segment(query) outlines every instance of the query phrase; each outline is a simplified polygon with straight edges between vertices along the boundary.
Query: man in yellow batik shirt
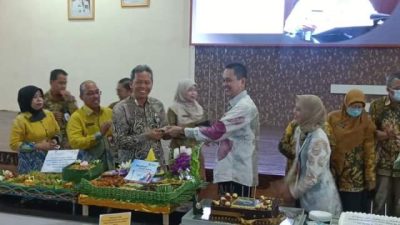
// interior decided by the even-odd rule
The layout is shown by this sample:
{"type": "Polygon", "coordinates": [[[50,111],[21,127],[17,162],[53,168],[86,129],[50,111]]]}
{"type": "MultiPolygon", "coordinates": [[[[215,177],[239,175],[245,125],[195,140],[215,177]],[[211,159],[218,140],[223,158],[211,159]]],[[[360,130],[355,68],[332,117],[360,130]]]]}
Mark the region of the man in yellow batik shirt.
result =
{"type": "Polygon", "coordinates": [[[81,149],[78,158],[82,160],[89,161],[100,159],[103,163],[105,169],[112,169],[114,166],[109,141],[112,137],[111,130],[112,110],[107,107],[100,107],[100,100],[101,92],[94,81],[84,81],[80,86],[80,97],[85,105],[73,113],[67,127],[67,132],[70,142],[71,147],[74,149],[81,149]]]}

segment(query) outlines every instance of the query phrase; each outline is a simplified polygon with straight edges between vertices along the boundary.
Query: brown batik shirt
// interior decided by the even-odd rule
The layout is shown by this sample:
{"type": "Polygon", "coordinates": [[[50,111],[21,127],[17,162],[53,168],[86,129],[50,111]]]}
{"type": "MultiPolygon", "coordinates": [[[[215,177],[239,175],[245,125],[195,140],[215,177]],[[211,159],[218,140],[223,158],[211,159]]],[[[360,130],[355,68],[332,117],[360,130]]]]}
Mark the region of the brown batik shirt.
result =
{"type": "Polygon", "coordinates": [[[160,141],[148,139],[145,134],[147,132],[152,129],[161,128],[166,125],[167,125],[165,112],[163,104],[157,99],[149,97],[144,106],[140,106],[134,97],[130,96],[113,107],[113,133],[115,144],[118,149],[118,162],[122,163],[130,160],[139,159],[145,159],[150,149],[153,148],[157,158],[162,164],[164,160],[162,147],[160,141]]]}
{"type": "MultiPolygon", "coordinates": [[[[372,119],[376,126],[377,130],[383,131],[389,128],[393,128],[396,134],[400,136],[400,104],[393,103],[388,96],[372,101],[370,108],[370,114],[372,119]]],[[[395,160],[398,156],[400,152],[400,146],[395,139],[389,139],[387,140],[378,141],[377,146],[377,174],[387,176],[400,177],[400,170],[393,170],[393,164],[395,160]]]]}
{"type": "Polygon", "coordinates": [[[60,120],[56,118],[58,124],[60,128],[62,139],[61,147],[64,148],[69,148],[69,144],[67,135],[66,130],[67,123],[69,119],[70,115],[78,109],[78,107],[75,99],[70,101],[67,101],[63,99],[59,100],[54,98],[48,90],[44,95],[44,108],[54,113],[55,112],[59,112],[64,115],[63,116],[61,120],[60,120]]]}

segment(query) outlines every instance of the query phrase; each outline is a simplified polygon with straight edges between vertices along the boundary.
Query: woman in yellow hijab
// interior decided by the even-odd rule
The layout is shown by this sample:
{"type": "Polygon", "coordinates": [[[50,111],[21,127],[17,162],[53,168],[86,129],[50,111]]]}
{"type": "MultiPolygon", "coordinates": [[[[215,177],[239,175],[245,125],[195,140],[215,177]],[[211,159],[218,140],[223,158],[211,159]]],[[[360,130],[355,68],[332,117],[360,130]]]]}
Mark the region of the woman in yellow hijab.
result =
{"type": "Polygon", "coordinates": [[[346,94],[341,110],[331,112],[328,116],[328,122],[331,126],[336,140],[336,147],[331,156],[331,163],[332,171],[336,179],[343,207],[343,211],[368,212],[368,202],[367,191],[375,189],[375,138],[374,140],[375,127],[368,114],[364,109],[365,105],[365,95],[361,90],[353,89],[346,94]]]}

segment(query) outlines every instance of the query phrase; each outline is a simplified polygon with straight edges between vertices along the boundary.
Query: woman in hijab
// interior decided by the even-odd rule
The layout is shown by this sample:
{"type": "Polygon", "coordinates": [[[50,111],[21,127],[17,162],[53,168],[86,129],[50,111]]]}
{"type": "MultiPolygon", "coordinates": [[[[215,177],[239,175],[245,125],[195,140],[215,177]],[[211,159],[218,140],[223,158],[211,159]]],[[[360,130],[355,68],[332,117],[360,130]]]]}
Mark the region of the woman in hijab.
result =
{"type": "MultiPolygon", "coordinates": [[[[291,166],[295,157],[295,143],[294,134],[295,130],[298,125],[293,119],[288,125],[285,130],[283,135],[278,145],[278,149],[286,158],[287,164],[286,162],[286,167],[285,171],[287,175],[291,166]]],[[[336,141],[335,140],[332,129],[329,123],[327,122],[326,121],[322,127],[323,131],[326,133],[329,140],[330,147],[332,152],[334,152],[335,146],[336,141]]]]}
{"type": "MultiPolygon", "coordinates": [[[[197,101],[198,94],[197,92],[196,85],[193,81],[189,80],[186,80],[179,82],[176,93],[173,105],[169,108],[167,113],[168,117],[168,121],[170,125],[175,125],[185,127],[194,127],[205,122],[206,120],[203,108],[199,104],[197,101]]],[[[178,138],[174,138],[171,142],[170,147],[175,148],[182,146],[192,147],[198,143],[194,139],[188,139],[186,138],[182,139],[178,138]]]]}
{"type": "MultiPolygon", "coordinates": [[[[197,92],[196,85],[193,81],[189,80],[186,80],[179,82],[176,93],[173,105],[169,108],[167,114],[169,125],[173,125],[185,127],[193,127],[201,125],[206,125],[206,116],[203,109],[197,101],[198,94],[197,92]]],[[[195,139],[191,139],[183,137],[181,138],[174,138],[171,140],[170,147],[172,149],[179,148],[180,146],[193,147],[198,144],[195,139]]],[[[202,154],[200,158],[201,164],[201,174],[203,178],[205,178],[204,163],[204,159],[202,154]]]]}
{"type": "Polygon", "coordinates": [[[25,86],[18,91],[18,103],[21,111],[13,122],[10,137],[10,148],[19,152],[18,157],[18,173],[21,174],[28,173],[33,170],[40,171],[44,161],[47,151],[57,149],[59,141],[60,141],[57,135],[59,135],[60,129],[54,115],[49,111],[43,109],[44,102],[43,99],[43,92],[40,88],[33,86],[25,86]]]}
{"type": "Polygon", "coordinates": [[[295,131],[295,140],[296,156],[293,164],[286,178],[286,185],[283,193],[285,200],[294,199],[299,199],[301,207],[307,211],[316,210],[320,210],[332,213],[334,215],[339,215],[341,211],[341,205],[337,189],[329,167],[329,162],[331,151],[328,138],[324,131],[320,128],[326,120],[326,113],[325,108],[320,98],[314,95],[297,95],[296,104],[294,111],[294,116],[298,126],[295,131]]]}
{"type": "Polygon", "coordinates": [[[328,123],[332,126],[335,137],[337,141],[336,149],[332,153],[331,161],[332,167],[332,171],[335,176],[344,211],[363,212],[368,212],[368,200],[367,191],[375,190],[375,141],[374,136],[375,130],[375,126],[368,114],[364,109],[365,105],[365,95],[361,90],[353,89],[348,92],[344,98],[342,109],[330,113],[328,117],[328,123]]]}

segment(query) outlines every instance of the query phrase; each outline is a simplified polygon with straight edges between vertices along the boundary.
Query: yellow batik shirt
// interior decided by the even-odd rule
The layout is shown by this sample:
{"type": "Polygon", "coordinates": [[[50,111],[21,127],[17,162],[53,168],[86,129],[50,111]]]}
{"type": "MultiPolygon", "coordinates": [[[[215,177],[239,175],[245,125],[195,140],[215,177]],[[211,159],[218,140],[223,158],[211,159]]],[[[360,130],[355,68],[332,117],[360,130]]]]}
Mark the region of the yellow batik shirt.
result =
{"type": "Polygon", "coordinates": [[[13,122],[10,134],[10,142],[9,144],[11,149],[17,151],[19,150],[22,144],[26,144],[30,143],[39,142],[45,140],[49,140],[58,135],[59,135],[60,129],[57,122],[54,117],[54,115],[50,111],[44,110],[45,116],[42,120],[33,122],[30,121],[31,116],[30,112],[19,113],[13,122]]]}
{"type": "MultiPolygon", "coordinates": [[[[69,139],[70,146],[74,149],[89,149],[93,147],[97,144],[96,133],[100,132],[100,126],[104,123],[111,122],[112,118],[112,111],[110,108],[102,107],[100,109],[100,113],[98,114],[94,113],[91,109],[86,106],[83,106],[72,114],[67,126],[67,132],[69,139]]],[[[111,136],[111,128],[106,136],[111,136]]]]}

